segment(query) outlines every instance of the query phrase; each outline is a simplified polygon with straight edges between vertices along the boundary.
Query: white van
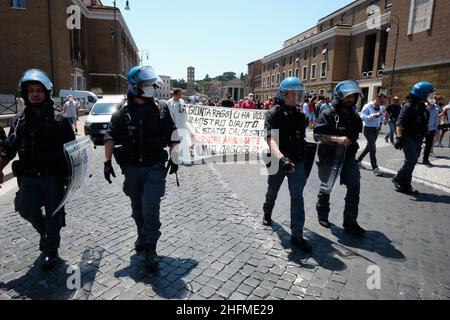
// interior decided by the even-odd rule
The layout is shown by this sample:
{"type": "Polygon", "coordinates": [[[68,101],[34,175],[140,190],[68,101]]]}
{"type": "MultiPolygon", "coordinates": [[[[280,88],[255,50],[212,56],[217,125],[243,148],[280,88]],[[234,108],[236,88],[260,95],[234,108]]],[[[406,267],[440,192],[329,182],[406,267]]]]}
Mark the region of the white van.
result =
{"type": "Polygon", "coordinates": [[[61,89],[60,92],[59,97],[63,99],[65,101],[68,96],[70,95],[79,100],[81,104],[81,108],[91,110],[94,105],[97,101],[99,99],[96,94],[93,93],[88,91],[71,90],[61,89]]]}
{"type": "Polygon", "coordinates": [[[113,96],[105,96],[98,100],[92,109],[89,115],[85,121],[84,126],[86,136],[90,136],[91,139],[95,145],[103,145],[104,142],[103,138],[109,125],[113,113],[120,109],[124,104],[126,100],[126,96],[122,95],[115,95],[113,96]]]}

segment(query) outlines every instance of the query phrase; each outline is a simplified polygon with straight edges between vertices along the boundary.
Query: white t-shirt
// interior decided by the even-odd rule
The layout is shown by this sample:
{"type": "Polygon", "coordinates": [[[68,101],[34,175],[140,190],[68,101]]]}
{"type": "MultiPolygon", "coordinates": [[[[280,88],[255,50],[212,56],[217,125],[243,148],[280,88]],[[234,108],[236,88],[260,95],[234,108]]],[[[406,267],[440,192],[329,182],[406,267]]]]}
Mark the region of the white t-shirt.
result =
{"type": "Polygon", "coordinates": [[[187,117],[186,112],[183,111],[183,106],[185,105],[185,101],[182,99],[177,100],[179,101],[174,101],[173,98],[166,102],[171,116],[175,124],[178,129],[181,129],[185,127],[185,125],[187,117]]]}
{"type": "Polygon", "coordinates": [[[70,102],[72,101],[67,101],[64,105],[65,115],[66,117],[71,118],[77,118],[77,110],[79,107],[78,103],[76,101],[70,102]]]}
{"type": "Polygon", "coordinates": [[[308,103],[304,103],[303,108],[303,112],[305,115],[309,115],[309,105],[308,103]]]}

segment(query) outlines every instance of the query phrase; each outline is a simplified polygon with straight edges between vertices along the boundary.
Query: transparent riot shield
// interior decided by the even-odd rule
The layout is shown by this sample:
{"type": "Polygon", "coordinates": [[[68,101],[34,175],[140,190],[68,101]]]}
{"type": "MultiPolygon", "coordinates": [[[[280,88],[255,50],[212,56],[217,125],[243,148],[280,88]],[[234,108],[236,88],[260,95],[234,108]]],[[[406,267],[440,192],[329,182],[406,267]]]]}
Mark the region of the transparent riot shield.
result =
{"type": "Polygon", "coordinates": [[[304,165],[306,178],[308,179],[310,175],[313,168],[318,146],[317,143],[307,142],[306,141],[305,148],[305,154],[304,165]]]}
{"type": "Polygon", "coordinates": [[[318,168],[319,178],[321,183],[320,190],[322,193],[329,194],[333,191],[337,180],[341,173],[344,163],[346,155],[347,146],[339,144],[334,144],[319,142],[318,147],[318,168]]]}
{"type": "Polygon", "coordinates": [[[53,216],[62,209],[79,189],[82,187],[92,172],[95,162],[93,145],[88,136],[84,138],[68,143],[64,145],[64,149],[67,163],[69,170],[69,178],[66,183],[64,195],[62,201],[53,213],[53,216]]]}

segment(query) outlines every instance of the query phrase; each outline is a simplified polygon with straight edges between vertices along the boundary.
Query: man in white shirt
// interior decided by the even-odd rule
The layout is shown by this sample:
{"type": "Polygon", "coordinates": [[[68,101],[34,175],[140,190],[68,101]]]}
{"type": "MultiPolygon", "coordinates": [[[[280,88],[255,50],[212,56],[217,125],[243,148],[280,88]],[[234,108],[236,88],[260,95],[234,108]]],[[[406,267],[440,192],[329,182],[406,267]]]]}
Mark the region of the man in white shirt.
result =
{"type": "MultiPolygon", "coordinates": [[[[446,107],[440,106],[442,109],[442,113],[439,114],[440,120],[441,120],[441,124],[439,126],[439,132],[437,140],[435,147],[444,147],[443,143],[442,142],[446,133],[450,130],[450,101],[449,103],[446,107]]],[[[448,148],[450,148],[450,138],[449,136],[449,141],[448,148]]]]}
{"type": "Polygon", "coordinates": [[[167,101],[167,105],[171,116],[173,120],[173,121],[178,129],[182,129],[185,128],[186,123],[185,122],[186,114],[184,111],[185,102],[182,98],[181,100],[182,95],[182,91],[178,89],[176,89],[173,93],[173,98],[167,101]]]}
{"type": "Polygon", "coordinates": [[[77,123],[79,115],[79,110],[80,106],[78,102],[75,100],[73,96],[68,96],[68,100],[64,105],[64,116],[68,118],[70,123],[73,127],[76,134],[78,134],[77,123]]]}
{"type": "Polygon", "coordinates": [[[387,97],[384,93],[379,93],[374,101],[365,105],[362,111],[362,119],[364,123],[364,135],[367,140],[367,146],[357,160],[360,164],[366,155],[370,153],[371,165],[372,165],[373,173],[377,176],[381,176],[382,173],[377,164],[376,153],[376,141],[377,141],[381,125],[384,120],[385,110],[383,106],[386,103],[387,97]]]}

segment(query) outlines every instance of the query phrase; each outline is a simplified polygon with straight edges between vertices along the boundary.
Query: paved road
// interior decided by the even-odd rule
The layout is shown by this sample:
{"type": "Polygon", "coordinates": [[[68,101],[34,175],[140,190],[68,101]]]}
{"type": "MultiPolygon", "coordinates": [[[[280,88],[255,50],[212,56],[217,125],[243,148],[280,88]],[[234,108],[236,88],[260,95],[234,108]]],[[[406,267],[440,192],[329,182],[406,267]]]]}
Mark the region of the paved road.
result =
{"type": "MultiPolygon", "coordinates": [[[[341,229],[343,205],[342,187],[338,187],[332,198],[332,220],[335,224],[331,231],[321,229],[317,223],[314,209],[318,183],[315,170],[304,192],[307,212],[306,234],[316,249],[311,257],[291,247],[289,240],[289,201],[285,185],[282,190],[274,214],[275,224],[272,229],[260,225],[262,205],[266,186],[266,177],[259,175],[260,166],[236,165],[211,165],[182,168],[180,174],[181,188],[177,188],[172,177],[168,179],[167,194],[162,205],[163,235],[158,248],[162,260],[160,274],[150,276],[143,271],[143,259],[132,252],[136,234],[128,199],[122,194],[122,177],[110,186],[103,181],[100,164],[82,192],[76,195],[68,207],[67,228],[63,229],[61,255],[66,261],[48,275],[41,273],[39,266],[42,260],[37,251],[38,237],[31,228],[13,209],[14,190],[2,195],[0,199],[0,299],[313,299],[450,299],[450,233],[449,196],[429,187],[422,187],[424,194],[416,199],[394,192],[388,179],[375,177],[367,171],[362,172],[363,180],[360,222],[368,231],[367,238],[359,240],[345,234],[341,229]],[[78,265],[81,271],[82,290],[70,289],[66,286],[68,265],[78,265]],[[367,289],[367,267],[377,265],[381,270],[381,290],[367,289]]],[[[101,162],[103,147],[96,150],[97,162],[101,162]]]]}

